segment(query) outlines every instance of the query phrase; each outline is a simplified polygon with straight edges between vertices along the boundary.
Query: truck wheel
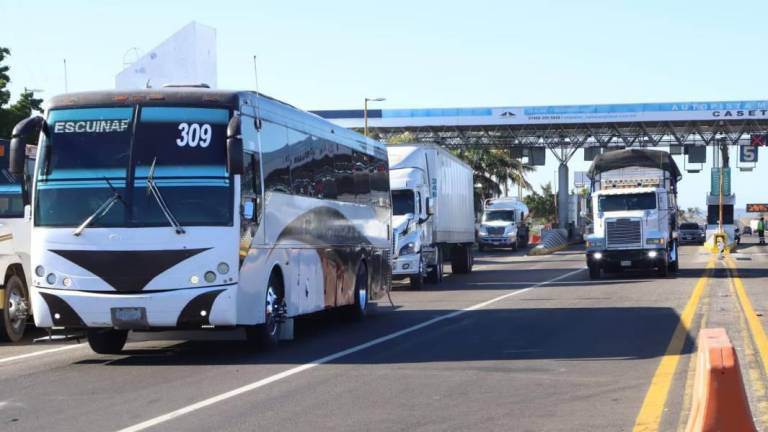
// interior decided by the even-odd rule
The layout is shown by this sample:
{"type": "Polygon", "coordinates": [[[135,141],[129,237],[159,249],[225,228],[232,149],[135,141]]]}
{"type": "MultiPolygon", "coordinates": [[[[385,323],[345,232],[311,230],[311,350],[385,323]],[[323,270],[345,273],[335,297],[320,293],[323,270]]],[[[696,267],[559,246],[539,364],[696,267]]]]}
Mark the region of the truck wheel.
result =
{"type": "Polygon", "coordinates": [[[285,310],[285,306],[283,298],[283,286],[281,276],[277,273],[273,273],[270,277],[265,297],[265,323],[246,328],[246,336],[247,340],[258,348],[265,350],[273,349],[278,343],[280,336],[280,327],[285,310]]]}
{"type": "Polygon", "coordinates": [[[600,279],[601,275],[601,270],[599,266],[594,264],[592,265],[588,265],[589,275],[589,276],[591,280],[595,280],[600,279]]]}
{"type": "Polygon", "coordinates": [[[118,354],[122,351],[127,339],[128,331],[126,330],[104,329],[89,329],[87,333],[88,342],[92,350],[99,354],[118,354]]]}
{"type": "Polygon", "coordinates": [[[410,286],[411,290],[418,291],[422,290],[423,288],[424,283],[424,279],[423,275],[419,273],[419,274],[410,277],[410,286]]]}
{"type": "Polygon", "coordinates": [[[437,257],[435,267],[431,268],[427,276],[427,282],[432,284],[436,284],[442,282],[443,278],[443,259],[441,250],[438,246],[436,253],[437,257]]]}
{"type": "Polygon", "coordinates": [[[486,247],[481,243],[478,247],[480,252],[484,252],[486,251],[486,247]]]}
{"type": "Polygon", "coordinates": [[[666,259],[659,265],[658,270],[658,276],[663,277],[667,277],[669,273],[669,264],[666,259]]]}
{"type": "Polygon", "coordinates": [[[471,249],[465,245],[457,245],[452,248],[451,253],[451,262],[452,272],[455,274],[462,274],[469,273],[471,269],[470,267],[471,257],[471,249]]]}
{"type": "Polygon", "coordinates": [[[6,283],[4,288],[5,294],[2,306],[2,327],[0,327],[0,341],[17,342],[21,340],[24,334],[27,321],[29,304],[24,284],[20,278],[15,275],[11,275],[6,283]]]}

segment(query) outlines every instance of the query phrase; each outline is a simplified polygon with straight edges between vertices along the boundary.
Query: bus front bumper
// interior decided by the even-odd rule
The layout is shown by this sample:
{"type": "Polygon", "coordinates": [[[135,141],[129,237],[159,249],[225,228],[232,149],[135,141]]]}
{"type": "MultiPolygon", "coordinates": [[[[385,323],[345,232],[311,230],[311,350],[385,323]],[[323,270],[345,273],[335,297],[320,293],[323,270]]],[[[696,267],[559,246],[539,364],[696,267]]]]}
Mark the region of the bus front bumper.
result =
{"type": "Polygon", "coordinates": [[[173,290],[158,292],[144,292],[125,294],[113,292],[85,292],[72,290],[54,289],[32,286],[31,296],[35,326],[43,328],[101,328],[136,329],[169,328],[201,328],[215,326],[234,326],[236,322],[236,283],[213,287],[173,290]]]}

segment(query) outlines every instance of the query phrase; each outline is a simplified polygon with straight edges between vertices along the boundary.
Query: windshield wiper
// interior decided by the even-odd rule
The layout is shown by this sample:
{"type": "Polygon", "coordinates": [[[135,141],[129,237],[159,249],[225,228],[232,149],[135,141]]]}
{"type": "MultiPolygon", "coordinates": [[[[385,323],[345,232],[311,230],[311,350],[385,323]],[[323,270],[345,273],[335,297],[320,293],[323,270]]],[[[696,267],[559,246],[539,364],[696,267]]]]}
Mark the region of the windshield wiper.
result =
{"type": "Polygon", "coordinates": [[[151,165],[147,178],[147,195],[152,194],[157,202],[162,212],[177,234],[184,234],[185,231],[168,207],[154,181],[154,173],[157,157],[155,157],[151,165]]]}
{"type": "Polygon", "coordinates": [[[112,192],[114,194],[103,203],[73,232],[73,235],[80,236],[86,227],[87,227],[96,220],[104,216],[112,207],[115,203],[119,201],[126,207],[126,203],[118,191],[111,183],[108,178],[104,177],[104,179],[112,192]]]}

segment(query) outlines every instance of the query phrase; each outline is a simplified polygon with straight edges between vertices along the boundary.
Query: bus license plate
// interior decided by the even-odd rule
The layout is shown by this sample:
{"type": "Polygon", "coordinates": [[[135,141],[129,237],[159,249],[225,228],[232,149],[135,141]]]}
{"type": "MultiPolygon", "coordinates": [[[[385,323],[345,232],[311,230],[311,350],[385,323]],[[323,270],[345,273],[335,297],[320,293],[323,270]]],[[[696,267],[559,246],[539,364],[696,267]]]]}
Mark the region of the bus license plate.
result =
{"type": "Polygon", "coordinates": [[[632,263],[631,261],[621,261],[620,264],[623,267],[631,267],[632,263]]]}
{"type": "Polygon", "coordinates": [[[111,308],[112,322],[114,327],[120,329],[144,328],[148,326],[146,315],[146,309],[143,307],[125,307],[121,308],[111,308]]]}

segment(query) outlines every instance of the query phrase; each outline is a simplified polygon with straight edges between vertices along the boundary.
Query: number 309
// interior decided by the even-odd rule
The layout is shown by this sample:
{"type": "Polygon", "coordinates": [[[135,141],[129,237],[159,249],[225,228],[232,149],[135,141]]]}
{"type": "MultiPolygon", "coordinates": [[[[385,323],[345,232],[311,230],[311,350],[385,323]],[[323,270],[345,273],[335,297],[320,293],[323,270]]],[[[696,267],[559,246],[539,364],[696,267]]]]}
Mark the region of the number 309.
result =
{"type": "Polygon", "coordinates": [[[186,123],[181,123],[177,126],[180,133],[180,137],[176,139],[176,144],[181,147],[188,145],[191,147],[197,147],[198,145],[202,148],[206,148],[210,144],[212,132],[211,126],[208,124],[202,124],[194,123],[190,124],[186,123]]]}

